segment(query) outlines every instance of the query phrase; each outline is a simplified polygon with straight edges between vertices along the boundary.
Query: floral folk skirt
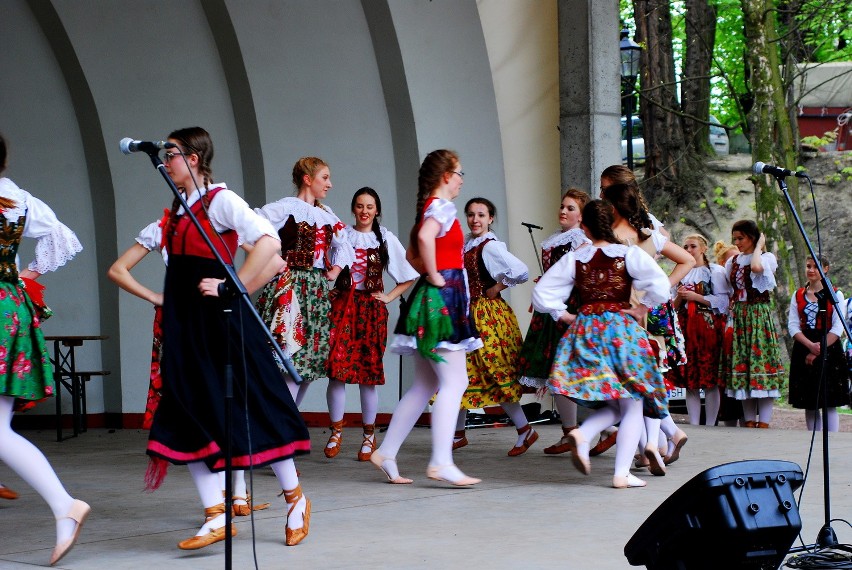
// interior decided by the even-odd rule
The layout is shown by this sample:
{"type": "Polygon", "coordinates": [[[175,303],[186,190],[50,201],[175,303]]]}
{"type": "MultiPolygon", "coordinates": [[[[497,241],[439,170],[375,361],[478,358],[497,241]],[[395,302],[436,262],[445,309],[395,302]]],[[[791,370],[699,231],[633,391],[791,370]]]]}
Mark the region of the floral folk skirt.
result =
{"type": "Polygon", "coordinates": [[[372,297],[371,292],[353,289],[343,291],[335,289],[331,291],[331,316],[330,351],[328,367],[328,378],[351,384],[374,385],[381,385],[385,383],[383,359],[387,341],[387,329],[388,311],[384,302],[372,297]]]}
{"type": "Polygon", "coordinates": [[[563,323],[555,321],[549,314],[534,311],[525,337],[519,354],[520,383],[525,386],[537,389],[547,386],[557,346],[566,329],[563,323]]]}
{"type": "Polygon", "coordinates": [[[722,384],[719,374],[719,355],[721,348],[721,343],[723,324],[723,317],[708,310],[699,309],[694,302],[689,302],[679,309],[678,316],[684,332],[686,352],[686,363],[679,378],[675,380],[675,385],[692,390],[717,388],[722,384]]]}
{"type": "Polygon", "coordinates": [[[467,369],[469,384],[460,404],[467,409],[481,408],[490,405],[519,401],[522,393],[522,386],[518,381],[520,374],[518,356],[521,344],[521,333],[514,313],[504,299],[500,298],[492,300],[481,296],[472,302],[472,312],[475,326],[479,332],[483,347],[467,354],[467,369]]]}
{"type": "Polygon", "coordinates": [[[549,387],[552,393],[565,395],[581,405],[594,408],[602,407],[607,401],[628,398],[642,400],[644,415],[654,418],[661,418],[668,415],[667,391],[646,331],[631,316],[618,312],[605,311],[601,314],[583,314],[582,309],[576,320],[568,329],[558,345],[549,381],[549,387]]]}
{"type": "Polygon", "coordinates": [[[780,355],[779,343],[769,303],[756,303],[732,302],[725,330],[719,368],[720,376],[724,381],[727,395],[738,400],[752,398],[779,397],[785,374],[780,355]]]}

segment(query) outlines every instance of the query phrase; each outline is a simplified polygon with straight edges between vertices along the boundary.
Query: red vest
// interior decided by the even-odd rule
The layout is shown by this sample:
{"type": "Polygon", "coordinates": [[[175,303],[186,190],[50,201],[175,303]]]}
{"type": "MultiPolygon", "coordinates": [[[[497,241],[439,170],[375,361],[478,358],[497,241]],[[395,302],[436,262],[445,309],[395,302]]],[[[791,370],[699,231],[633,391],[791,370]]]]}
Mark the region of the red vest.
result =
{"type": "MultiPolygon", "coordinates": [[[[800,328],[803,330],[810,329],[807,322],[807,317],[804,310],[808,302],[805,295],[807,287],[804,287],[797,290],[795,294],[795,298],[800,320],[800,328]]],[[[824,325],[822,316],[818,313],[815,323],[814,330],[822,330],[824,325]]],[[[830,323],[833,317],[833,307],[831,303],[827,303],[826,320],[830,323]]]]}
{"type": "MultiPolygon", "coordinates": [[[[449,231],[443,236],[436,238],[436,267],[438,271],[450,269],[464,269],[463,255],[464,237],[459,221],[455,219],[449,231]]],[[[425,213],[429,206],[436,197],[431,197],[426,201],[423,211],[425,213]]]]}
{"type": "MultiPolygon", "coordinates": [[[[188,255],[212,259],[215,257],[190,219],[188,215],[180,215],[167,226],[167,248],[169,255],[188,255]]],[[[238,233],[233,230],[228,230],[220,234],[216,232],[208,218],[204,206],[208,206],[223,187],[217,187],[208,192],[193,204],[190,209],[198,219],[216,249],[226,262],[232,263],[238,246],[238,233]],[[221,236],[221,241],[217,235],[221,236]]]]}

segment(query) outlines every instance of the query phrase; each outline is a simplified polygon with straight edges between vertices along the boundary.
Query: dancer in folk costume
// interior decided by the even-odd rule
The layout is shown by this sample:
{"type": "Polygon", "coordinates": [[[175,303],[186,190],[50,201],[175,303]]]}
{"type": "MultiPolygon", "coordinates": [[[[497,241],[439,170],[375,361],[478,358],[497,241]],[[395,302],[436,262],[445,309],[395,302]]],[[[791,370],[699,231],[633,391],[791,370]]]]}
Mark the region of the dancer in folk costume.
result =
{"type": "MultiPolygon", "coordinates": [[[[549,388],[548,381],[557,345],[567,327],[562,321],[555,321],[547,314],[534,311],[519,356],[521,374],[520,383],[541,393],[549,388]]],[[[567,252],[576,250],[590,241],[580,226],[582,209],[590,199],[587,193],[577,188],[569,188],[563,195],[560,205],[558,218],[560,230],[543,240],[541,244],[542,265],[545,272],[567,252]]],[[[543,450],[545,454],[560,454],[571,450],[568,433],[577,427],[577,404],[557,391],[552,392],[562,425],[563,436],[559,441],[543,450]]],[[[575,313],[576,309],[569,301],[568,310],[575,313]]]]}
{"type": "MultiPolygon", "coordinates": [[[[604,170],[601,176],[601,197],[614,205],[614,233],[628,245],[637,245],[654,259],[658,256],[664,256],[676,264],[668,277],[673,288],[689,271],[695,264],[693,257],[679,246],[669,240],[668,235],[661,222],[649,212],[632,171],[622,165],[613,165],[604,170]]],[[[665,456],[669,457],[669,462],[677,460],[680,450],[687,440],[686,434],[675,424],[670,415],[666,414],[661,418],[646,417],[646,432],[640,440],[641,451],[638,466],[648,466],[653,475],[665,475],[665,456]],[[660,433],[661,428],[665,438],[660,433]]],[[[659,346],[661,371],[682,363],[679,356],[685,352],[682,335],[676,322],[676,316],[670,299],[651,308],[646,320],[646,328],[659,346]]]]}
{"type": "Polygon", "coordinates": [[[414,355],[415,377],[412,385],[397,405],[382,444],[371,456],[371,460],[386,476],[391,483],[404,484],[413,482],[399,475],[396,459],[398,451],[428,402],[436,394],[431,415],[432,451],[427,474],[430,479],[441,480],[456,486],[466,486],[480,483],[479,479],[467,476],[456,467],[452,458],[453,433],[462,397],[467,387],[466,353],[483,347],[472,321],[463,260],[464,237],[452,201],[460,194],[464,175],[458,155],[451,150],[437,150],[428,154],[421,165],[418,176],[417,215],[411,232],[408,259],[421,275],[401,313],[391,351],[414,355]]]}
{"type": "MultiPolygon", "coordinates": [[[[849,405],[850,401],[847,364],[840,340],[843,330],[841,319],[846,302],[839,298],[839,312],[828,300],[825,315],[819,313],[817,296],[824,288],[815,260],[809,257],[806,261],[806,277],[809,285],[797,290],[791,299],[788,317],[788,332],[795,341],[790,358],[789,402],[793,407],[805,410],[806,423],[809,430],[839,431],[839,422],[837,407],[849,405]],[[827,324],[828,328],[826,339],[826,364],[823,368],[822,340],[827,324]],[[822,407],[826,407],[826,416],[822,417],[822,407]]],[[[829,270],[829,261],[821,257],[822,271],[827,274],[829,270]]]]}
{"type": "Polygon", "coordinates": [[[740,254],[728,260],[725,267],[729,285],[733,291],[723,342],[723,351],[720,360],[720,374],[724,380],[727,394],[742,402],[745,427],[768,428],[771,422],[774,400],[780,397],[784,374],[776,328],[772,318],[770,292],[776,285],[774,272],[777,268],[777,260],[773,254],[765,251],[765,237],[753,220],[740,220],[732,226],[732,243],[738,247],[740,254]]]}
{"type": "MultiPolygon", "coordinates": [[[[720,388],[720,407],[717,417],[717,421],[722,425],[729,427],[735,427],[743,424],[743,411],[741,401],[735,399],[727,395],[723,384],[720,388]]],[[[734,244],[729,244],[722,240],[715,241],[713,248],[715,262],[724,268],[728,259],[739,254],[739,249],[734,244]]],[[[722,337],[718,346],[719,358],[721,358],[721,354],[724,349],[724,331],[727,321],[727,314],[721,324],[721,333],[722,337]]],[[[730,308],[730,298],[729,300],[729,310],[730,308]]],[[[720,379],[723,378],[720,374],[720,379]]]]}
{"type": "MultiPolygon", "coordinates": [[[[151,252],[159,252],[165,265],[168,266],[168,252],[165,246],[163,229],[169,223],[170,211],[166,209],[162,218],[144,227],[136,238],[136,243],[124,252],[108,270],[108,277],[122,289],[152,304],[154,308],[153,335],[149,384],[142,429],[150,429],[163,392],[161,365],[163,353],[163,339],[162,316],[163,293],[155,292],[136,280],[132,273],[133,268],[151,252]]],[[[269,507],[270,503],[253,504],[251,495],[247,488],[244,469],[234,469],[232,473],[232,508],[234,516],[249,516],[253,510],[263,510],[269,507]]],[[[169,164],[180,155],[171,151],[164,153],[163,164],[169,164]]],[[[224,493],[225,488],[224,471],[220,475],[220,485],[224,493]]]]}
{"type": "MultiPolygon", "coordinates": [[[[18,187],[10,178],[0,177],[0,312],[3,333],[0,340],[0,459],[37,492],[48,504],[56,520],[56,544],[51,554],[50,565],[55,564],[71,550],[91,509],[87,503],[75,499],[68,493],[45,456],[39,449],[12,429],[11,424],[14,412],[29,409],[39,401],[53,395],[55,388],[52,365],[49,359],[40,321],[50,315],[41,295],[43,287],[35,281],[44,273],[57,270],[83,249],[73,232],[59,221],[50,206],[18,187]],[[17,253],[23,237],[36,238],[35,258],[26,269],[19,271],[17,253]]],[[[0,134],[0,176],[8,165],[6,140],[0,134]]],[[[17,493],[0,485],[0,495],[6,499],[17,499],[17,493]]]]}
{"type": "MultiPolygon", "coordinates": [[[[271,353],[262,326],[241,316],[243,308],[224,281],[225,272],[180,204],[175,200],[165,227],[156,226],[163,236],[155,235],[152,243],[164,242],[169,254],[162,302],[163,320],[162,396],[152,422],[147,449],[151,461],[146,477],[149,488],[156,489],[165,477],[167,463],[187,464],[205,509],[206,521],[196,535],[179,543],[179,549],[196,550],[225,539],[225,511],[219,473],[224,470],[226,438],[230,440],[233,465],[238,468],[269,465],[276,474],[288,506],[284,543],[295,546],[308,535],[311,507],[302,493],[293,458],[310,450],[309,435],[271,353]],[[233,428],[229,435],[225,420],[225,390],[228,370],[233,370],[233,428]]],[[[213,155],[213,144],[208,133],[199,126],[173,131],[167,139],[176,146],[166,158],[165,167],[225,262],[233,261],[239,238],[252,247],[237,275],[249,291],[256,290],[284,264],[276,255],[280,243],[270,223],[253,212],[243,200],[223,184],[214,184],[210,165],[213,155]]]]}
{"type": "Polygon", "coordinates": [[[297,404],[300,404],[311,382],[327,375],[330,328],[330,283],[336,279],[342,268],[354,263],[354,253],[343,232],[345,225],[327,205],[321,203],[332,187],[329,167],[322,159],[314,157],[302,157],[295,163],[292,173],[292,180],[297,192],[296,197],[287,197],[258,208],[256,212],[270,221],[281,239],[282,257],[287,261],[287,269],[263,288],[255,305],[283,350],[291,355],[295,368],[304,383],[297,386],[288,376],[287,382],[297,404]]]}
{"type": "Polygon", "coordinates": [[[700,425],[701,401],[700,392],[704,390],[706,425],[715,425],[720,403],[720,381],[718,369],[721,335],[728,308],[730,292],[722,265],[709,262],[707,257],[708,241],[699,234],[692,234],[685,237],[683,248],[695,258],[697,264],[680,282],[674,304],[685,336],[687,361],[683,369],[682,382],[677,384],[686,390],[686,404],[691,425],[700,425]]]}
{"type": "Polygon", "coordinates": [[[362,444],[357,456],[359,461],[368,461],[375,448],[375,426],[378,404],[377,386],[385,384],[383,361],[387,339],[388,304],[399,298],[412,284],[419,274],[405,259],[405,250],[397,237],[379,223],[382,212],[380,196],[372,188],[364,187],[353,194],[351,208],[356,224],[345,228],[346,239],[354,247],[355,261],[350,267],[349,279],[331,292],[331,318],[333,325],[331,330],[328,375],[327,401],[331,423],[331,434],[324,450],[326,457],[333,458],[339,454],[342,437],[346,384],[359,385],[363,428],[362,444]],[[383,271],[387,272],[397,283],[388,293],[384,293],[383,271]]]}
{"type": "Polygon", "coordinates": [[[462,399],[462,406],[457,421],[453,450],[468,444],[465,432],[467,410],[499,404],[514,424],[518,433],[517,443],[508,452],[509,457],[521,455],[539,438],[538,434],[529,423],[519,402],[523,387],[518,381],[520,375],[518,355],[522,341],[521,333],[514,313],[500,292],[528,280],[528,267],[508,251],[505,245],[490,229],[496,215],[496,207],[489,199],[478,197],[469,200],[464,207],[469,231],[464,247],[464,266],[468,278],[473,320],[484,346],[467,354],[467,370],[469,385],[462,399]]]}
{"type": "Polygon", "coordinates": [[[549,313],[554,319],[569,323],[569,327],[559,344],[550,379],[553,389],[595,410],[578,428],[570,432],[574,465],[584,474],[590,474],[589,439],[620,421],[613,488],[644,487],[646,483],[629,473],[630,465],[641,434],[644,430],[643,415],[659,417],[667,414],[667,395],[665,386],[646,332],[637,321],[651,307],[670,297],[670,284],[665,274],[655,261],[638,247],[621,244],[613,232],[613,213],[611,205],[601,200],[593,200],[582,210],[583,226],[593,244],[568,253],[542,277],[533,292],[533,304],[536,310],[549,313]],[[634,308],[630,306],[631,287],[644,293],[642,304],[634,308]],[[569,314],[565,301],[575,290],[578,315],[569,314]]]}

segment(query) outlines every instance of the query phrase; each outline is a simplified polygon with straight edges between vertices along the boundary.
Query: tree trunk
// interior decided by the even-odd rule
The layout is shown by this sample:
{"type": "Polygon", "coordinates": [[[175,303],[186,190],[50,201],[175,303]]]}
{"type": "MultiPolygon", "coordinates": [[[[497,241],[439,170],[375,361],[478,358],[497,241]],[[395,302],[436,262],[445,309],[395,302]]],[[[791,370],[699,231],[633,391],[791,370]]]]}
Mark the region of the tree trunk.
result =
{"type": "Polygon", "coordinates": [[[709,155],[711,150],[709,142],[709,127],[710,77],[715,39],[716,23],[716,8],[708,5],[707,0],[686,0],[686,48],[683,66],[683,76],[681,86],[681,98],[684,115],[682,122],[685,140],[699,155],[709,155]]]}
{"type": "Polygon", "coordinates": [[[699,201],[703,198],[702,183],[704,163],[686,141],[681,121],[682,111],[678,101],[672,43],[672,26],[668,0],[633,0],[637,37],[637,42],[644,46],[641,57],[640,115],[643,121],[645,142],[645,175],[643,183],[643,190],[649,202],[659,207],[663,204],[672,205],[699,201]]]}
{"type": "MultiPolygon", "coordinates": [[[[749,81],[754,102],[749,114],[750,135],[753,160],[795,167],[797,155],[791,124],[785,103],[785,91],[782,83],[778,50],[777,24],[772,0],[741,0],[748,66],[751,71],[749,81]]],[[[767,176],[754,176],[757,221],[779,259],[777,275],[777,313],[780,321],[786,324],[786,312],[792,292],[804,279],[805,246],[793,219],[793,215],[773,181],[767,176]]],[[[791,200],[798,211],[799,197],[796,179],[791,177],[788,181],[791,200]]]]}

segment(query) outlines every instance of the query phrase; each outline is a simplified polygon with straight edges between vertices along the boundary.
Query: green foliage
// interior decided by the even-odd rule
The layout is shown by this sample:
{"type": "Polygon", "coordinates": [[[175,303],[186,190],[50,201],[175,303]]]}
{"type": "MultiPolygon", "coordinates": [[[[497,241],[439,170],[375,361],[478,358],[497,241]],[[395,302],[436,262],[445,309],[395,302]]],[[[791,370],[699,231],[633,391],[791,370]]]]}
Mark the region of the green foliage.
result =
{"type": "Polygon", "coordinates": [[[720,187],[716,187],[713,191],[714,196],[713,201],[717,206],[724,208],[730,211],[735,211],[737,207],[736,203],[732,199],[725,197],[725,190],[720,187]]]}
{"type": "Polygon", "coordinates": [[[814,135],[803,137],[801,140],[802,145],[809,146],[816,148],[822,148],[834,142],[837,137],[837,131],[826,131],[821,138],[814,135]]]}

